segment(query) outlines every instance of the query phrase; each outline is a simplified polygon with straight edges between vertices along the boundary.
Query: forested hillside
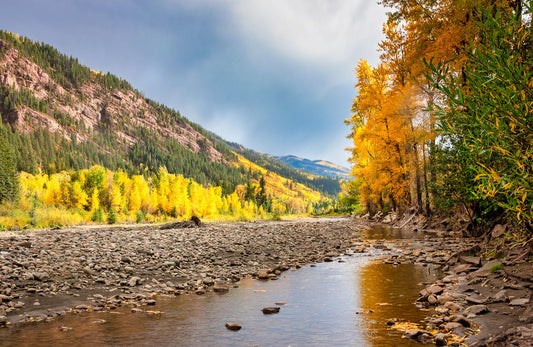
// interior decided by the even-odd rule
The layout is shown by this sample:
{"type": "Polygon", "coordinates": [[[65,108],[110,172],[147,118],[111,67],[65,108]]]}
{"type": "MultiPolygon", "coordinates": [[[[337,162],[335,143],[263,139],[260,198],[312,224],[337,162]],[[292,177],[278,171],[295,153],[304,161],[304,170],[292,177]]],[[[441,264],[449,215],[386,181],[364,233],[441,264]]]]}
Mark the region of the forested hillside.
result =
{"type": "Polygon", "coordinates": [[[370,212],[395,210],[401,214],[410,207],[427,216],[437,213],[459,213],[468,217],[470,234],[481,234],[496,222],[513,224],[518,232],[513,236],[521,242],[527,241],[533,233],[533,127],[533,45],[531,1],[458,1],[452,0],[418,1],[416,5],[396,0],[383,0],[382,4],[390,10],[387,21],[383,26],[384,40],[379,44],[380,62],[376,67],[362,59],[356,66],[356,90],[351,117],[345,122],[351,127],[353,174],[357,179],[350,183],[349,192],[370,212]]]}
{"type": "MultiPolygon", "coordinates": [[[[0,130],[6,143],[1,160],[10,163],[1,170],[13,181],[11,166],[28,177],[18,188],[18,182],[5,184],[0,201],[18,201],[22,208],[43,207],[50,204],[58,208],[77,208],[93,215],[101,208],[104,215],[116,209],[124,220],[134,218],[137,211],[131,207],[130,184],[120,184],[121,201],[107,198],[113,188],[113,177],[126,177],[131,180],[141,175],[151,190],[156,191],[162,170],[204,187],[221,187],[217,192],[218,200],[237,193],[241,204],[254,203],[256,214],[269,213],[298,213],[309,212],[328,201],[324,194],[334,197],[339,190],[339,182],[322,183],[319,177],[309,178],[293,170],[273,165],[260,170],[246,167],[234,149],[219,138],[183,117],[180,113],[145,97],[127,82],[109,73],[104,74],[81,65],[76,58],[65,56],[49,45],[0,30],[0,130]],[[103,168],[108,181],[107,186],[99,188],[97,210],[91,196],[94,191],[84,180],[88,169],[103,168]],[[49,198],[50,192],[44,195],[34,190],[35,186],[23,184],[37,180],[43,184],[40,189],[50,190],[50,183],[58,179],[63,182],[62,198],[49,198]],[[75,192],[79,187],[88,196],[80,203],[74,203],[75,192]],[[278,182],[286,180],[289,191],[276,196],[278,182]],[[310,199],[302,192],[309,188],[317,190],[310,199]]],[[[152,200],[152,208],[145,204],[140,211],[144,214],[179,217],[184,218],[195,212],[177,213],[152,200]]],[[[219,205],[217,210],[221,213],[236,212],[235,208],[219,205]]],[[[187,198],[192,199],[190,187],[187,198]]]]}
{"type": "Polygon", "coordinates": [[[302,170],[283,161],[278,158],[251,150],[237,144],[228,142],[222,140],[238,153],[247,159],[261,167],[278,174],[283,177],[288,178],[294,181],[317,190],[331,197],[334,197],[341,192],[340,184],[340,179],[336,177],[331,177],[328,175],[320,175],[304,170],[302,170]]]}

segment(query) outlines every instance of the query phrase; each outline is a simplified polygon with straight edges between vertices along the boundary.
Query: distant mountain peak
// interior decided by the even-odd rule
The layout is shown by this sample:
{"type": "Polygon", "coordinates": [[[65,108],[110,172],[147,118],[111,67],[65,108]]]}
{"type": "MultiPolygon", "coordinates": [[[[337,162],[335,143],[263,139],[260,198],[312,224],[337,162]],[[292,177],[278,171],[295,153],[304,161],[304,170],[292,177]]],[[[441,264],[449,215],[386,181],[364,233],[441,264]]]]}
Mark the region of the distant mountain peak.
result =
{"type": "Polygon", "coordinates": [[[307,171],[311,173],[323,176],[343,178],[346,179],[351,179],[350,173],[349,169],[325,160],[313,160],[302,158],[292,155],[287,155],[283,156],[276,157],[276,158],[298,169],[307,171]]]}

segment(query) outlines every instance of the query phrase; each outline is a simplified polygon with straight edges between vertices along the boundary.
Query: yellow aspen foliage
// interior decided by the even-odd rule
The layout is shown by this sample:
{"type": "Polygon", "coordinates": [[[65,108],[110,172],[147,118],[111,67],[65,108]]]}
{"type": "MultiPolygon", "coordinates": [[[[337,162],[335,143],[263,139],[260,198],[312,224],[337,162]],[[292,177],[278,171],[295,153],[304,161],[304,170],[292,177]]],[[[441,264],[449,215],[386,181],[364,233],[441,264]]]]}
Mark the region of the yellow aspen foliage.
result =
{"type": "Polygon", "coordinates": [[[192,204],[188,194],[189,180],[185,179],[180,175],[179,178],[180,178],[177,182],[177,188],[178,198],[176,206],[179,215],[183,217],[187,217],[192,215],[192,204]]]}
{"type": "Polygon", "coordinates": [[[222,203],[221,212],[224,214],[229,214],[230,212],[230,205],[227,197],[223,197],[222,199],[222,203]]]}
{"type": "Polygon", "coordinates": [[[195,182],[191,182],[190,190],[191,192],[190,201],[191,199],[192,213],[195,215],[202,217],[205,213],[207,205],[207,191],[200,186],[200,185],[195,182]]]}
{"type": "Polygon", "coordinates": [[[47,187],[45,191],[45,199],[44,204],[51,206],[61,206],[61,197],[60,182],[61,184],[60,176],[56,174],[57,175],[51,175],[47,183],[47,187]]]}
{"type": "Polygon", "coordinates": [[[93,213],[99,209],[100,207],[99,192],[98,188],[95,187],[92,192],[91,196],[89,200],[89,211],[93,213]]]}
{"type": "Polygon", "coordinates": [[[119,211],[123,201],[122,196],[120,189],[121,188],[117,185],[112,183],[111,185],[111,189],[109,193],[110,201],[111,206],[115,209],[119,211]]]}
{"type": "Polygon", "coordinates": [[[148,208],[147,209],[147,213],[155,215],[158,214],[159,210],[159,195],[156,189],[152,189],[152,191],[150,192],[148,208]]]}
{"type": "Polygon", "coordinates": [[[209,187],[208,190],[206,206],[205,216],[215,216],[221,208],[222,206],[221,195],[222,191],[221,187],[209,187]]]}
{"type": "Polygon", "coordinates": [[[286,205],[279,201],[275,201],[277,202],[273,202],[272,209],[273,212],[276,213],[282,214],[285,213],[286,209],[286,205]]]}
{"type": "Polygon", "coordinates": [[[169,203],[170,189],[170,176],[166,168],[160,168],[157,175],[158,181],[156,185],[157,191],[157,199],[159,203],[159,207],[161,208],[164,213],[170,214],[172,210],[169,203]]]}
{"type": "Polygon", "coordinates": [[[70,192],[70,200],[72,207],[78,208],[81,209],[87,206],[88,202],[88,198],[87,193],[82,189],[82,185],[79,181],[75,181],[71,183],[70,192]]]}
{"type": "MultiPolygon", "coordinates": [[[[165,220],[168,216],[184,219],[190,218],[193,214],[203,218],[215,218],[220,215],[246,220],[267,214],[263,206],[259,206],[250,198],[245,202],[247,185],[238,186],[232,194],[222,196],[222,187],[204,187],[193,180],[169,173],[166,168],[160,168],[155,176],[147,178],[141,175],[129,176],[121,170],[114,172],[99,166],[94,166],[89,169],[74,171],[63,171],[49,176],[40,172],[34,175],[23,172],[20,175],[20,194],[19,207],[27,211],[32,210],[31,216],[33,225],[39,225],[37,220],[38,216],[46,215],[47,223],[71,224],[80,222],[84,219],[89,219],[94,222],[103,222],[111,212],[122,220],[137,220],[156,221],[161,217],[165,220]],[[57,211],[67,211],[68,218],[61,219],[57,211]]],[[[268,197],[277,196],[273,211],[281,214],[286,212],[301,213],[306,211],[305,199],[317,201],[315,193],[302,186],[274,175],[275,180],[269,181],[268,197]],[[286,188],[295,187],[295,191],[286,188]]],[[[253,181],[254,192],[250,193],[248,184],[248,195],[256,196],[260,191],[253,181]]]]}
{"type": "Polygon", "coordinates": [[[131,212],[136,212],[140,210],[141,210],[142,204],[141,187],[139,183],[138,182],[138,177],[140,176],[134,176],[132,179],[132,183],[128,198],[128,210],[131,214],[131,212]]]}
{"type": "Polygon", "coordinates": [[[411,145],[410,128],[411,113],[405,111],[407,99],[403,91],[392,83],[391,72],[383,63],[376,68],[372,68],[366,61],[361,60],[356,69],[358,95],[354,99],[351,118],[346,122],[353,128],[350,136],[353,141],[352,155],[351,160],[354,164],[351,174],[359,180],[361,189],[360,196],[362,201],[370,211],[375,211],[376,207],[382,209],[386,201],[390,203],[393,209],[406,207],[410,202],[410,191],[408,153],[411,145]]]}
{"type": "Polygon", "coordinates": [[[227,197],[228,199],[228,212],[238,215],[240,212],[242,208],[241,202],[238,193],[235,191],[227,197]]]}

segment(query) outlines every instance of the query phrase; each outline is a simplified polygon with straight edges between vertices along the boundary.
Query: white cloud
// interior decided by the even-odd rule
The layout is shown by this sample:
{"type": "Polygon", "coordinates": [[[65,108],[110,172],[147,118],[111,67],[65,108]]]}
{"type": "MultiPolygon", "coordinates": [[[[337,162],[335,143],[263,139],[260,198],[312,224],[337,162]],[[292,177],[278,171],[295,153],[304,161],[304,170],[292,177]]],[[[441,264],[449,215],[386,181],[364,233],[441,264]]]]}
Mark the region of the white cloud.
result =
{"type": "Polygon", "coordinates": [[[376,27],[376,23],[382,23],[385,18],[384,10],[373,1],[363,0],[358,1],[350,0],[247,0],[230,3],[233,18],[239,32],[248,41],[249,45],[258,47],[263,46],[291,59],[302,62],[320,65],[347,64],[354,65],[353,57],[364,57],[371,52],[374,57],[377,44],[380,38],[381,26],[376,27]]]}

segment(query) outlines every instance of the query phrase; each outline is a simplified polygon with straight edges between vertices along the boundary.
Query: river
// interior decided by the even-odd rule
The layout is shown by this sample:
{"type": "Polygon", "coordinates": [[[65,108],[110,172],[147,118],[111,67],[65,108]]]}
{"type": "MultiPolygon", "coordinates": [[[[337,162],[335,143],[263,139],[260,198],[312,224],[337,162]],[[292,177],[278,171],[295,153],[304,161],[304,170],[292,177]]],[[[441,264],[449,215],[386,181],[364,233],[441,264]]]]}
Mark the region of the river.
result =
{"type": "MultiPolygon", "coordinates": [[[[193,294],[172,297],[158,298],[156,306],[142,307],[146,310],[160,311],[160,314],[131,313],[131,307],[123,307],[114,312],[89,312],[65,315],[49,323],[37,323],[0,329],[0,344],[22,346],[95,346],[106,345],[165,346],[403,346],[421,346],[421,344],[400,338],[402,333],[391,329],[384,323],[389,319],[394,318],[415,322],[421,321],[429,313],[416,307],[413,303],[422,287],[421,283],[435,280],[436,272],[431,268],[410,264],[392,265],[383,263],[379,258],[379,253],[346,255],[332,262],[308,265],[296,270],[289,270],[273,281],[242,280],[226,294],[211,293],[201,296],[193,294]],[[264,315],[260,310],[281,301],[285,303],[278,314],[264,315]],[[239,331],[231,331],[224,328],[227,322],[238,322],[243,328],[239,331]],[[62,326],[73,329],[68,331],[60,331],[62,326]]],[[[388,229],[376,228],[365,235],[370,239],[383,239],[388,240],[412,238],[413,234],[397,234],[388,229]]]]}

